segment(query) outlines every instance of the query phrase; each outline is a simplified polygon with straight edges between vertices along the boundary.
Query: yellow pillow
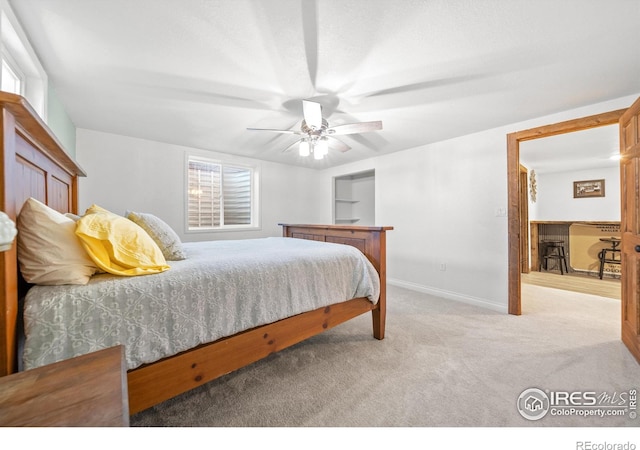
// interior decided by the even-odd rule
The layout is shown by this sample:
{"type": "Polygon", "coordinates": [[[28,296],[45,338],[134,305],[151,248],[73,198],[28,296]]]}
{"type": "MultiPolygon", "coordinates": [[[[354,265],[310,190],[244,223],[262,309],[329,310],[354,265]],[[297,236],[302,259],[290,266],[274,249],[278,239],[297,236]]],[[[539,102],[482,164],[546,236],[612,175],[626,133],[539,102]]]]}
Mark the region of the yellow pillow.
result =
{"type": "Polygon", "coordinates": [[[100,269],[113,274],[127,276],[145,275],[162,272],[170,268],[158,246],[148,234],[139,226],[133,222],[96,205],[92,205],[83,217],[78,220],[75,232],[90,257],[100,269]]]}

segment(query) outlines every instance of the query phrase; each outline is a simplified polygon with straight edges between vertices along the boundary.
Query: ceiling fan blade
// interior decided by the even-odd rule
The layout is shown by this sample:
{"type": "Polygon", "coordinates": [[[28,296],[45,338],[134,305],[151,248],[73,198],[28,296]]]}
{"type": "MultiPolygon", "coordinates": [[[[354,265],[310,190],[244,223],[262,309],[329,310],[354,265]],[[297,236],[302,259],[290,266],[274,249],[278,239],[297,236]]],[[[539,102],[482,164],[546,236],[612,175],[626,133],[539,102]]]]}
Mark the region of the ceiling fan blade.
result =
{"type": "Polygon", "coordinates": [[[264,131],[280,133],[287,134],[301,134],[301,132],[300,131],[290,130],[270,129],[258,128],[247,128],[247,130],[256,131],[264,131]]]}
{"type": "Polygon", "coordinates": [[[329,149],[336,150],[341,152],[345,152],[351,149],[351,147],[339,140],[335,138],[331,137],[330,138],[328,142],[329,149]]]}
{"type": "Polygon", "coordinates": [[[355,134],[368,132],[373,131],[382,130],[382,121],[372,121],[370,122],[365,122],[349,124],[340,125],[326,129],[327,133],[333,135],[338,135],[355,134]]]}
{"type": "Polygon", "coordinates": [[[303,112],[304,118],[306,125],[312,128],[319,129],[322,127],[322,108],[320,103],[318,103],[306,100],[303,100],[303,112]]]}
{"type": "MultiPolygon", "coordinates": [[[[369,150],[376,152],[388,145],[388,141],[383,138],[380,133],[363,133],[361,134],[355,134],[343,135],[345,139],[340,138],[351,145],[352,141],[369,150]]],[[[339,117],[341,121],[348,123],[360,123],[357,117],[352,116],[349,114],[341,113],[339,117]]]]}

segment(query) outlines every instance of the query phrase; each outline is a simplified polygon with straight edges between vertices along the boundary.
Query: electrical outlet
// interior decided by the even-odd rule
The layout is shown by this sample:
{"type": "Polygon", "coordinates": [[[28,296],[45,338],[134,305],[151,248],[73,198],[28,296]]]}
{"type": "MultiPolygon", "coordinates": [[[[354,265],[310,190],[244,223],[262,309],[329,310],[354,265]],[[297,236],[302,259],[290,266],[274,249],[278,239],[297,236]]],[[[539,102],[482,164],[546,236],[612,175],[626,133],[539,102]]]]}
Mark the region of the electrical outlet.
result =
{"type": "Polygon", "coordinates": [[[440,263],[440,271],[446,271],[446,263],[440,263]]]}

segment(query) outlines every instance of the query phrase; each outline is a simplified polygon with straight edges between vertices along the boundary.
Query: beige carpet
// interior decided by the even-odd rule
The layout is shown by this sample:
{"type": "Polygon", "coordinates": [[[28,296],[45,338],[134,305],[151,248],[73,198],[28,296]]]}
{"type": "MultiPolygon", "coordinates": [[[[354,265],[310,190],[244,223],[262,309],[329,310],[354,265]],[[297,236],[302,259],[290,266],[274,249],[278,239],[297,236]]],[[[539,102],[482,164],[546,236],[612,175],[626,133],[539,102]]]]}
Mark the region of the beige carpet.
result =
{"type": "Polygon", "coordinates": [[[525,284],[523,290],[523,316],[513,316],[390,286],[386,340],[380,341],[371,338],[370,316],[362,316],[296,346],[131,417],[131,426],[238,427],[605,427],[639,426],[639,420],[622,417],[547,416],[538,421],[530,421],[520,415],[517,408],[517,398],[527,388],[558,391],[593,391],[607,394],[626,392],[640,384],[640,366],[619,340],[620,301],[525,284]]]}

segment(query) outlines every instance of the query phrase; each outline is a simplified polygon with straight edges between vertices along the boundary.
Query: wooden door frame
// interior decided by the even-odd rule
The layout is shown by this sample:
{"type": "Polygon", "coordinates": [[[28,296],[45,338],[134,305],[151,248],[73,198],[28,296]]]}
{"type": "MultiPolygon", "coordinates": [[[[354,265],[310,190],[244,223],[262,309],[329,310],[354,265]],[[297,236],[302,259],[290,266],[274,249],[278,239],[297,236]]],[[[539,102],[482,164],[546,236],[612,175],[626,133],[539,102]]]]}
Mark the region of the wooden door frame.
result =
{"type": "Polygon", "coordinates": [[[507,166],[508,188],[508,308],[509,314],[522,315],[521,302],[521,278],[520,274],[521,264],[521,241],[520,237],[521,229],[520,210],[521,204],[519,187],[520,167],[519,148],[520,142],[609,125],[618,124],[620,118],[627,108],[544,126],[507,134],[507,166]]]}
{"type": "Polygon", "coordinates": [[[520,165],[520,175],[519,188],[525,187],[520,190],[520,250],[520,273],[530,273],[529,254],[528,250],[529,246],[529,224],[528,205],[529,197],[528,193],[529,183],[529,170],[524,166],[520,165]]]}

